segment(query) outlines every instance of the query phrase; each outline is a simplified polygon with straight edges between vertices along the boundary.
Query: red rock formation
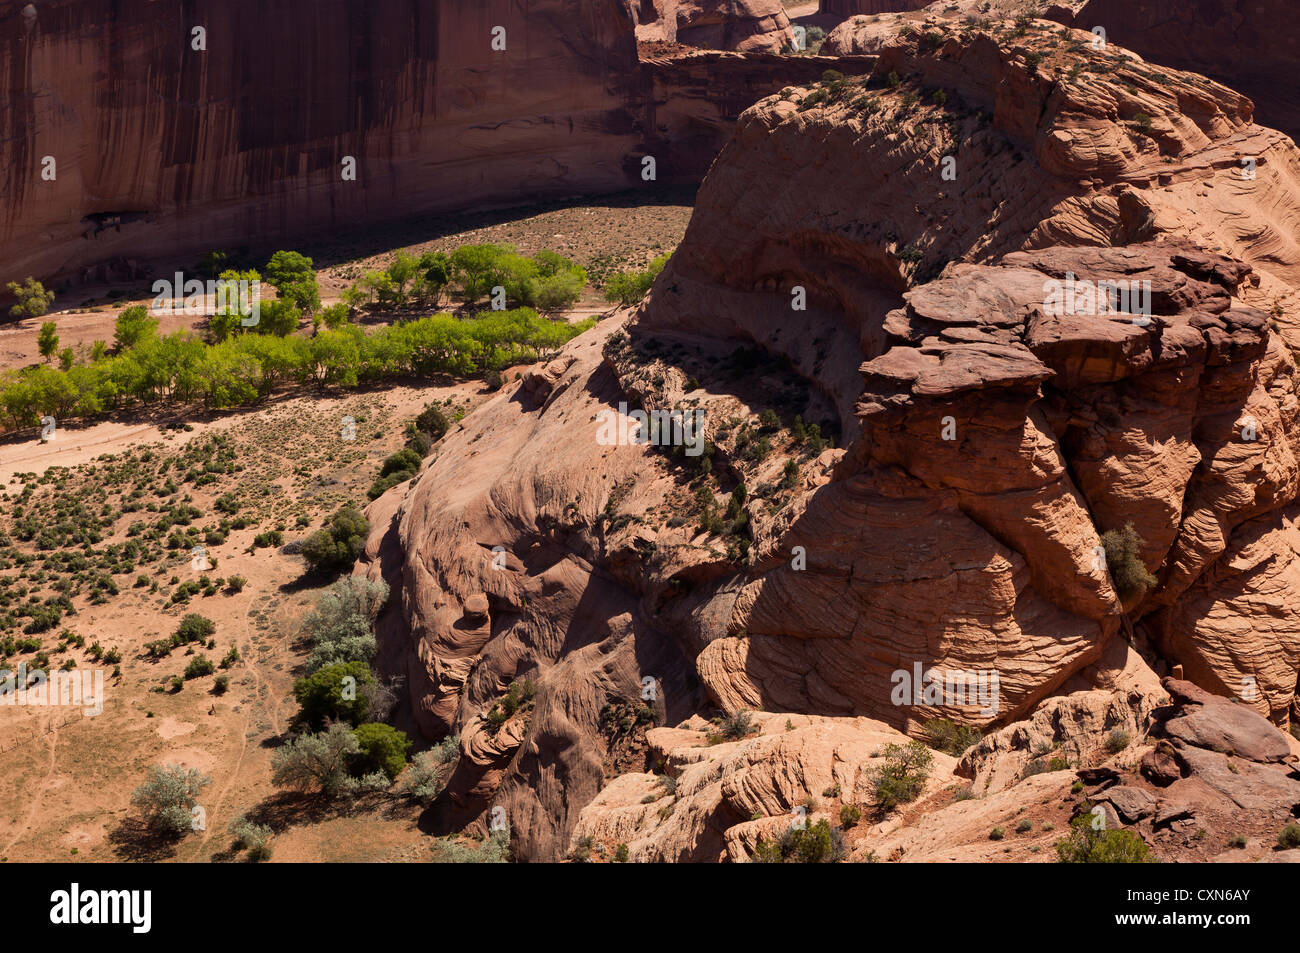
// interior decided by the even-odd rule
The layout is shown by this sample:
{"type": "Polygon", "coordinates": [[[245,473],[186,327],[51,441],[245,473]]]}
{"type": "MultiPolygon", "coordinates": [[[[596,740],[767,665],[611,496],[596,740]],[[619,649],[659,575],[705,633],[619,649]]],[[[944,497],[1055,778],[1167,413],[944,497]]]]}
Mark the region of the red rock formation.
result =
{"type": "Polygon", "coordinates": [[[794,46],[794,38],[789,19],[781,0],[640,0],[626,0],[637,24],[636,33],[638,41],[677,43],[705,49],[778,52],[783,46],[794,46]]]}
{"type": "Polygon", "coordinates": [[[863,14],[874,14],[920,10],[933,0],[820,0],[819,14],[842,16],[846,17],[863,14]]]}
{"type": "Polygon", "coordinates": [[[1296,95],[1295,67],[1300,36],[1294,5],[1284,0],[1089,0],[1072,20],[1075,26],[1085,29],[1104,27],[1108,40],[1139,53],[1150,61],[1203,73],[1242,91],[1255,101],[1261,122],[1284,131],[1295,137],[1300,136],[1300,99],[1296,95]]]}
{"type": "MultiPolygon", "coordinates": [[[[1253,124],[1249,100],[1199,77],[1152,69],[1047,23],[957,32],[936,22],[883,50],[872,85],[839,81],[765,100],[746,112],[706,180],[688,234],[638,313],[597,327],[462,423],[375,536],[369,568],[402,595],[383,621],[383,665],[408,677],[415,716],[429,734],[458,730],[464,752],[449,800],[467,818],[504,805],[525,857],[562,853],[582,805],[601,788],[610,740],[601,713],[609,703],[636,704],[651,677],[656,724],[676,724],[708,697],[721,708],[868,716],[911,731],[931,716],[996,727],[1027,715],[1057,690],[1131,690],[1133,661],[1123,643],[1232,678],[1267,671],[1252,707],[1285,721],[1284,684],[1300,668],[1284,623],[1253,635],[1250,653],[1214,652],[1238,627],[1217,622],[1261,596],[1289,604],[1286,549],[1300,549],[1286,514],[1300,483],[1295,362],[1256,301],[1255,283],[1300,283],[1300,254],[1289,236],[1300,208],[1300,155],[1287,137],[1253,124]],[[621,401],[650,410],[701,410],[714,448],[708,473],[651,446],[598,441],[598,421],[621,401]],[[1053,309],[1052,282],[1145,281],[1151,315],[1053,309]],[[999,675],[996,706],[893,692],[916,668],[999,675]],[[780,453],[759,451],[759,410],[774,406],[839,430],[840,449],[801,455],[773,430],[780,453]],[[1157,584],[1121,597],[1098,551],[1102,532],[1132,522],[1143,540],[1138,556],[1157,584]],[[531,711],[494,729],[485,717],[510,682],[526,676],[539,686],[531,711]],[[746,526],[712,517],[699,492],[726,497],[746,526]],[[1240,176],[1239,156],[1256,157],[1257,179],[1240,176]],[[505,548],[506,568],[493,569],[494,546],[505,548]]],[[[646,852],[677,850],[678,830],[646,852]]],[[[1149,706],[1139,697],[1124,708],[1136,719],[1149,706]]]]}
{"type": "MultiPolygon", "coordinates": [[[[181,7],[142,0],[45,0],[27,17],[24,0],[0,0],[0,164],[11,172],[0,181],[0,252],[8,277],[75,278],[88,265],[251,245],[261,247],[326,230],[433,212],[655,186],[641,181],[641,156],[657,148],[658,184],[699,181],[738,113],[765,94],[818,76],[827,64],[762,56],[753,64],[740,55],[685,67],[679,98],[668,61],[642,69],[627,0],[532,0],[292,0],[271,6],[251,0],[204,0],[181,7]],[[690,133],[668,151],[661,136],[693,122],[690,133]],[[193,28],[206,28],[206,50],[194,50],[193,28]],[[495,27],[504,28],[504,51],[492,49],[495,27]],[[344,178],[346,157],[355,158],[355,179],[344,178]],[[47,155],[55,162],[53,180],[43,178],[47,155]]],[[[737,7],[739,20],[722,19],[715,4],[672,4],[679,39],[762,50],[785,42],[789,25],[777,3],[755,0],[737,7]]]]}

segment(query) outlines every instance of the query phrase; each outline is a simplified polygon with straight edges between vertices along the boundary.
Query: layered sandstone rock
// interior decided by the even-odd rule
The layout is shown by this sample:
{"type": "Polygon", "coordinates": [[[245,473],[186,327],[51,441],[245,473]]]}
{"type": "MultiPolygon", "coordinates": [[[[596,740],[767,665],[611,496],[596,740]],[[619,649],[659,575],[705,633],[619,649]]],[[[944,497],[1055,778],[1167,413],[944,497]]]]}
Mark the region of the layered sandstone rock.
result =
{"type": "Polygon", "coordinates": [[[724,0],[626,0],[636,23],[637,41],[678,43],[708,49],[775,52],[795,44],[789,18],[780,0],[742,0],[738,3],[724,0]]]}
{"type": "MultiPolygon", "coordinates": [[[[250,0],[201,0],[183,7],[146,1],[0,0],[0,73],[8,79],[0,103],[0,164],[10,172],[0,181],[0,251],[8,279],[32,274],[44,280],[144,276],[149,259],[254,245],[260,248],[334,229],[438,212],[648,186],[640,178],[642,155],[656,154],[659,184],[699,181],[738,113],[765,94],[818,76],[827,66],[782,57],[749,64],[742,55],[687,69],[679,102],[669,67],[643,68],[638,59],[635,17],[645,5],[619,0],[372,0],[295,0],[270,6],[250,0]]],[[[775,0],[752,0],[743,4],[674,2],[659,4],[676,40],[724,49],[775,50],[791,40],[788,20],[775,0]]]]}
{"type": "MultiPolygon", "coordinates": [[[[793,824],[814,824],[837,813],[840,804],[857,805],[873,800],[872,772],[888,745],[905,745],[909,739],[884,724],[862,718],[829,718],[757,714],[753,736],[729,742],[711,738],[709,726],[696,719],[676,729],[656,729],[648,733],[652,759],[664,767],[664,774],[634,773],[620,775],[583,809],[573,832],[573,846],[586,837],[605,851],[626,844],[629,862],[748,861],[760,840],[776,841],[793,824]]],[[[937,753],[921,799],[951,783],[954,758],[937,753]]]]}
{"type": "Polygon", "coordinates": [[[1285,0],[1087,0],[1075,14],[1073,24],[1086,30],[1101,25],[1109,41],[1135,51],[1150,61],[1203,73],[1242,91],[1256,102],[1261,122],[1280,129],[1294,137],[1300,134],[1300,103],[1295,94],[1295,64],[1300,45],[1300,29],[1293,6],[1285,0]]]}
{"type": "MultiPolygon", "coordinates": [[[[1118,725],[1140,737],[1153,696],[1147,664],[1122,649],[1128,640],[1154,664],[1199,665],[1226,684],[1257,673],[1256,707],[1283,723],[1297,664],[1285,621],[1295,602],[1287,577],[1294,545],[1288,509],[1298,490],[1295,363],[1279,334],[1294,319],[1264,312],[1256,286],[1297,280],[1298,153],[1286,137],[1253,124],[1249,100],[1199,77],[1151,69],[1051,24],[950,31],[937,21],[883,49],[872,84],[843,79],[766,100],[746,112],[704,184],[688,234],[642,307],[595,328],[462,422],[372,540],[369,570],[400,593],[382,621],[383,666],[407,676],[414,716],[428,735],[459,731],[464,752],[444,808],[467,819],[504,805],[523,857],[557,856],[567,850],[581,808],[605,786],[614,744],[600,715],[611,704],[638,704],[650,678],[655,724],[677,724],[702,706],[875,719],[911,733],[935,717],[992,729],[995,737],[970,760],[968,774],[1009,785],[1047,737],[1085,758],[1118,725]],[[704,415],[709,467],[682,452],[599,436],[617,407],[704,415]],[[1157,583],[1121,598],[1100,550],[1102,533],[1132,523],[1142,542],[1138,557],[1157,583]],[[531,708],[495,729],[487,717],[508,685],[522,678],[538,686],[531,708]],[[1279,624],[1246,635],[1240,621],[1258,600],[1273,600],[1279,624]],[[795,415],[837,437],[834,449],[793,435],[795,415]],[[1257,157],[1257,179],[1241,178],[1239,156],[1257,157]],[[1064,285],[1087,293],[1051,303],[1064,285]],[[776,406],[780,426],[758,413],[776,406]]],[[[728,849],[710,792],[686,829],[658,826],[634,802],[646,778],[612,791],[608,808],[652,856],[728,849]]]]}
{"type": "Polygon", "coordinates": [[[863,14],[874,14],[918,10],[928,5],[929,0],[820,0],[818,13],[845,17],[863,14]]]}
{"type": "Polygon", "coordinates": [[[1080,772],[1087,798],[1083,806],[1096,805],[1105,810],[1108,826],[1125,826],[1164,850],[1171,860],[1191,851],[1209,831],[1220,845],[1232,834],[1242,839],[1234,851],[1223,853],[1226,860],[1257,859],[1263,849],[1273,846],[1275,835],[1300,806],[1300,779],[1295,770],[1294,742],[1267,721],[1238,702],[1209,693],[1190,682],[1169,678],[1162,683],[1173,703],[1153,712],[1152,740],[1159,739],[1155,745],[1142,747],[1138,774],[1122,776],[1107,769],[1080,772]]]}

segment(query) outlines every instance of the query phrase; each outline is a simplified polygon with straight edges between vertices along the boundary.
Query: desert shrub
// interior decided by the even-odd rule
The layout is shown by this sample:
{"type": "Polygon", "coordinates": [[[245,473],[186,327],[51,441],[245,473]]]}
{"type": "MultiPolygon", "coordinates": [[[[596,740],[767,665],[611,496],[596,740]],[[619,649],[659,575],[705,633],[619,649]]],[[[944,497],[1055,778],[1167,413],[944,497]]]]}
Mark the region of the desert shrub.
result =
{"type": "Polygon", "coordinates": [[[775,843],[761,838],[751,860],[762,863],[835,863],[843,858],[842,833],[831,828],[827,820],[823,819],[814,824],[786,830],[775,843]]]}
{"type": "Polygon", "coordinates": [[[990,840],[997,841],[1004,839],[1005,835],[1005,831],[1001,826],[993,828],[988,836],[990,840]]]}
{"type": "Polygon", "coordinates": [[[931,752],[920,741],[911,741],[906,745],[888,744],[882,754],[883,762],[878,766],[871,768],[869,774],[877,803],[882,809],[887,811],[914,800],[923,792],[933,760],[931,752]]]}
{"type": "Polygon", "coordinates": [[[729,741],[736,741],[744,739],[759,729],[754,723],[752,713],[743,709],[734,713],[712,720],[718,730],[707,733],[706,738],[710,744],[717,744],[729,741]]]}
{"type": "Polygon", "coordinates": [[[223,695],[229,690],[229,675],[220,675],[214,680],[213,689],[214,694],[223,695]]]}
{"type": "Polygon", "coordinates": [[[250,862],[262,862],[270,858],[272,851],[269,845],[273,832],[269,826],[250,822],[242,814],[231,821],[228,829],[234,838],[234,846],[238,849],[247,849],[250,862]]]}
{"type": "Polygon", "coordinates": [[[1017,833],[1026,833],[1032,830],[1033,826],[1033,822],[1028,819],[1023,819],[1017,824],[1015,829],[1017,833]]]}
{"type": "Polygon", "coordinates": [[[339,572],[350,568],[364,548],[369,531],[369,525],[364,515],[353,504],[347,504],[336,512],[325,527],[307,539],[302,548],[302,555],[313,570],[327,572],[339,572]]]}
{"type": "Polygon", "coordinates": [[[978,730],[968,726],[958,725],[950,719],[930,719],[923,724],[922,731],[929,746],[957,758],[973,745],[979,742],[982,736],[978,730]]]}
{"type": "Polygon", "coordinates": [[[1300,823],[1291,822],[1285,825],[1278,835],[1277,843],[1280,848],[1285,849],[1291,849],[1300,848],[1300,823]]]}
{"type": "Polygon", "coordinates": [[[373,500],[377,498],[392,487],[413,478],[418,472],[422,461],[422,456],[414,447],[408,446],[386,458],[379,474],[368,492],[368,497],[373,500]]]}
{"type": "Polygon", "coordinates": [[[233,575],[226,580],[226,587],[229,592],[237,594],[243,590],[247,584],[247,579],[241,575],[233,575]]]}
{"type": "Polygon", "coordinates": [[[459,754],[459,737],[452,735],[427,751],[418,753],[412,760],[409,768],[402,777],[401,792],[428,804],[440,794],[459,754]]]}
{"type": "Polygon", "coordinates": [[[404,448],[387,457],[381,467],[380,476],[385,476],[398,472],[405,471],[413,473],[418,469],[422,461],[420,455],[409,449],[404,448]]]}
{"type": "Polygon", "coordinates": [[[1128,523],[1122,530],[1108,530],[1102,534],[1101,539],[1105,554],[1107,567],[1119,595],[1126,600],[1155,586],[1158,581],[1146,568],[1140,557],[1140,551],[1143,541],[1136,532],[1132,523],[1128,523]]]}
{"type": "Polygon", "coordinates": [[[643,270],[621,272],[610,277],[606,282],[604,292],[606,300],[628,306],[638,303],[646,294],[667,263],[669,256],[665,255],[656,258],[643,270]]]}
{"type": "Polygon", "coordinates": [[[463,843],[452,837],[435,840],[433,848],[433,863],[507,863],[509,856],[509,833],[505,831],[493,831],[487,838],[471,846],[463,843]]]}
{"type": "Polygon", "coordinates": [[[364,690],[374,678],[366,663],[355,661],[330,665],[294,682],[294,694],[301,708],[297,718],[298,723],[306,724],[313,730],[320,730],[326,721],[339,720],[355,726],[364,722],[367,712],[367,700],[364,690]]]}
{"type": "Polygon", "coordinates": [[[508,687],[506,692],[498,702],[494,704],[485,717],[489,731],[494,733],[518,711],[530,704],[536,694],[536,683],[530,678],[514,679],[508,687]]]}
{"type": "Polygon", "coordinates": [[[1111,754],[1116,754],[1128,747],[1131,741],[1131,735],[1127,730],[1120,728],[1116,728],[1110,732],[1106,739],[1105,746],[1106,750],[1111,754]]]}
{"type": "Polygon", "coordinates": [[[175,633],[174,644],[181,645],[188,644],[192,642],[205,642],[215,634],[216,627],[213,621],[197,613],[190,613],[183,617],[175,633]]]}
{"type": "Polygon", "coordinates": [[[359,750],[359,744],[351,728],[343,722],[333,722],[322,732],[299,736],[277,750],[272,758],[272,783],[278,787],[287,787],[305,791],[315,788],[328,797],[334,797],[343,792],[347,785],[349,763],[359,750]]]}
{"type": "Polygon", "coordinates": [[[1056,847],[1060,863],[1150,863],[1148,846],[1141,837],[1130,831],[1119,829],[1095,830],[1091,824],[1091,815],[1084,814],[1071,822],[1071,833],[1068,838],[1057,843],[1056,847]]]}
{"type": "Polygon", "coordinates": [[[375,620],[389,596],[389,588],[385,583],[354,576],[347,576],[335,581],[318,600],[315,609],[304,618],[304,631],[314,644],[305,666],[309,673],[328,665],[344,662],[369,662],[377,651],[373,628],[375,620]]]}
{"type": "Polygon", "coordinates": [[[406,756],[412,744],[404,733],[384,723],[366,723],[356,727],[355,732],[360,750],[352,764],[353,774],[366,774],[381,770],[390,781],[397,778],[406,764],[406,756]]]}
{"type": "Polygon", "coordinates": [[[195,656],[188,664],[184,672],[184,678],[188,680],[212,674],[215,670],[215,665],[211,660],[203,656],[195,656]]]}
{"type": "Polygon", "coordinates": [[[576,862],[589,862],[594,840],[593,836],[584,836],[578,838],[575,843],[569,854],[569,859],[576,862]]]}
{"type": "Polygon", "coordinates": [[[615,848],[612,859],[613,863],[626,863],[629,859],[629,846],[625,843],[619,843],[615,848]]]}
{"type": "Polygon", "coordinates": [[[210,783],[210,778],[197,770],[179,765],[153,765],[147,780],[132,793],[131,802],[142,814],[149,829],[158,834],[175,837],[192,830],[192,811],[203,788],[210,783]]]}
{"type": "Polygon", "coordinates": [[[419,432],[427,434],[433,443],[444,437],[452,422],[442,407],[435,403],[428,405],[414,421],[414,428],[419,432]]]}
{"type": "Polygon", "coordinates": [[[851,828],[857,824],[861,818],[861,809],[856,805],[848,804],[842,806],[840,810],[840,818],[841,826],[845,828],[851,828]]]}

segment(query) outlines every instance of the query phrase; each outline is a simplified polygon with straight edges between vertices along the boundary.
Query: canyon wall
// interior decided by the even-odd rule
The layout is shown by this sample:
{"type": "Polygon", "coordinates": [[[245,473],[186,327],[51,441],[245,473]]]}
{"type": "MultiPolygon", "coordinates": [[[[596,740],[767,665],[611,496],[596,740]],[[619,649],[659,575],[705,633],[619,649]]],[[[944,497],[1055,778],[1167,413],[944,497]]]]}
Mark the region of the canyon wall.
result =
{"type": "Polygon", "coordinates": [[[637,41],[679,43],[706,49],[777,52],[784,46],[793,47],[795,41],[788,14],[779,0],[652,0],[626,0],[637,22],[637,41]]]}
{"type": "Polygon", "coordinates": [[[1076,27],[1090,30],[1097,25],[1105,28],[1109,40],[1134,51],[1151,62],[1197,71],[1232,86],[1254,99],[1261,122],[1300,137],[1300,98],[1295,66],[1300,57],[1300,22],[1296,17],[1296,6],[1288,0],[1088,0],[1072,21],[1076,27]]]}
{"type": "Polygon", "coordinates": [[[848,17],[856,15],[871,15],[885,13],[913,11],[924,8],[932,0],[820,0],[818,14],[848,17]]]}
{"type": "MultiPolygon", "coordinates": [[[[411,718],[429,737],[458,734],[462,753],[439,809],[462,824],[499,805],[509,814],[519,857],[553,857],[564,850],[582,807],[607,784],[629,718],[670,726],[703,709],[866,717],[916,736],[933,717],[992,730],[1015,723],[1061,692],[1131,693],[1157,665],[1180,664],[1217,692],[1255,680],[1249,706],[1281,726],[1290,719],[1299,668],[1296,503],[1299,479],[1294,307],[1282,303],[1300,282],[1300,153],[1285,134],[1256,125],[1250,99],[1200,76],[1151,67],[1048,21],[971,28],[930,19],[883,49],[871,76],[783,91],[748,108],[704,181],[687,234],[641,307],[607,320],[510,385],[445,437],[421,475],[371,506],[373,534],[361,572],[386,579],[396,594],[380,621],[381,668],[406,679],[411,718]],[[700,414],[708,442],[698,459],[677,448],[601,438],[601,426],[629,409],[700,414]],[[1052,311],[1046,288],[1072,280],[1143,284],[1151,312],[1052,311]],[[899,674],[997,673],[996,705],[897,691],[899,674]],[[523,681],[537,689],[525,711],[501,718],[502,694],[523,681]],[[1136,541],[1111,564],[1097,554],[1130,523],[1136,541]],[[1242,177],[1240,156],[1257,157],[1257,177],[1242,177]]],[[[703,808],[674,822],[696,831],[745,819],[703,808]]]]}
{"type": "MultiPolygon", "coordinates": [[[[699,181],[739,111],[784,84],[812,79],[814,64],[772,57],[751,66],[742,54],[688,70],[685,121],[692,124],[683,163],[659,154],[656,182],[642,182],[640,158],[658,141],[654,105],[674,102],[671,67],[640,68],[633,4],[624,0],[297,0],[269,5],[248,0],[200,0],[181,6],[142,0],[0,0],[0,227],[0,253],[7,280],[31,274],[46,280],[135,273],[134,261],[239,246],[261,247],[324,230],[437,212],[699,181]]],[[[671,14],[691,37],[749,47],[779,46],[789,29],[783,13],[755,0],[733,30],[705,5],[671,14]]]]}

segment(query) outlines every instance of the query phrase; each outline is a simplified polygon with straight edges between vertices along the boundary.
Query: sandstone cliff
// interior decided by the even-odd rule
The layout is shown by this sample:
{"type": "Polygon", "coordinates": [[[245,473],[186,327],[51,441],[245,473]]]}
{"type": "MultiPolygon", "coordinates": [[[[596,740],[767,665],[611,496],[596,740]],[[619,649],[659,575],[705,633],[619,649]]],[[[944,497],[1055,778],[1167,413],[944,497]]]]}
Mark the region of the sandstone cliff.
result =
{"type": "Polygon", "coordinates": [[[818,13],[845,17],[863,14],[875,14],[919,10],[928,5],[929,0],[820,0],[818,13]]]}
{"type": "MultiPolygon", "coordinates": [[[[1263,294],[1300,284],[1300,155],[1288,137],[1254,124],[1250,100],[1198,76],[1157,68],[1048,22],[958,29],[935,20],[884,48],[870,82],[834,79],[748,109],[706,180],[687,236],[641,308],[597,326],[461,424],[416,481],[378,502],[368,572],[385,577],[400,595],[383,620],[383,665],[408,677],[413,717],[430,736],[458,730],[464,755],[441,809],[449,822],[505,806],[524,857],[563,853],[581,809],[615,772],[617,706],[641,706],[656,725],[677,725],[708,701],[722,709],[868,717],[910,732],[931,716],[994,728],[1026,717],[1058,691],[1099,713],[1075,750],[1092,750],[1103,728],[1144,722],[1154,703],[1150,665],[1184,664],[1193,677],[1285,725],[1300,663],[1293,639],[1297,420],[1295,364],[1285,340],[1296,317],[1263,294]],[[599,440],[599,426],[619,406],[703,414],[709,444],[702,458],[635,442],[599,440]],[[898,672],[997,673],[994,704],[897,696],[898,672]],[[1152,582],[1120,588],[1101,535],[1131,524],[1141,541],[1134,559],[1152,582]],[[1049,287],[1134,286],[1114,307],[1052,308],[1049,287]],[[488,717],[514,682],[536,687],[527,709],[503,721],[488,717]],[[1275,622],[1260,628],[1246,606],[1264,603],[1275,622]],[[814,421],[838,446],[807,435],[814,421]]],[[[735,806],[720,814],[704,773],[699,804],[713,835],[692,842],[674,822],[638,847],[649,857],[730,850],[735,806]]]]}
{"type": "Polygon", "coordinates": [[[742,0],[738,3],[714,0],[626,0],[637,23],[636,34],[638,41],[677,43],[708,49],[778,52],[784,46],[794,47],[794,36],[786,10],[780,0],[742,0]]]}
{"type": "Polygon", "coordinates": [[[1255,100],[1260,122],[1300,137],[1300,99],[1296,95],[1295,64],[1300,51],[1300,25],[1296,19],[1294,6],[1284,0],[1088,0],[1072,19],[1074,25],[1087,30],[1102,25],[1109,40],[1137,52],[1149,60],[1182,69],[1191,69],[1231,85],[1255,100]]]}
{"type": "MultiPolygon", "coordinates": [[[[367,0],[292,0],[271,6],[249,0],[204,0],[184,6],[117,0],[0,0],[0,166],[0,253],[9,279],[32,274],[46,280],[99,276],[139,277],[150,258],[253,245],[259,248],[332,228],[381,222],[417,214],[657,186],[641,180],[641,157],[656,149],[658,184],[699,181],[737,114],[765,94],[818,76],[827,66],[778,56],[750,64],[742,54],[685,69],[680,98],[666,62],[642,69],[638,57],[634,11],[625,0],[367,0]],[[662,121],[664,108],[692,128],[678,143],[678,127],[662,121]]],[[[759,51],[779,48],[791,35],[779,3],[755,0],[738,6],[700,3],[635,4],[643,29],[656,29],[660,10],[681,42],[759,51]]]]}

